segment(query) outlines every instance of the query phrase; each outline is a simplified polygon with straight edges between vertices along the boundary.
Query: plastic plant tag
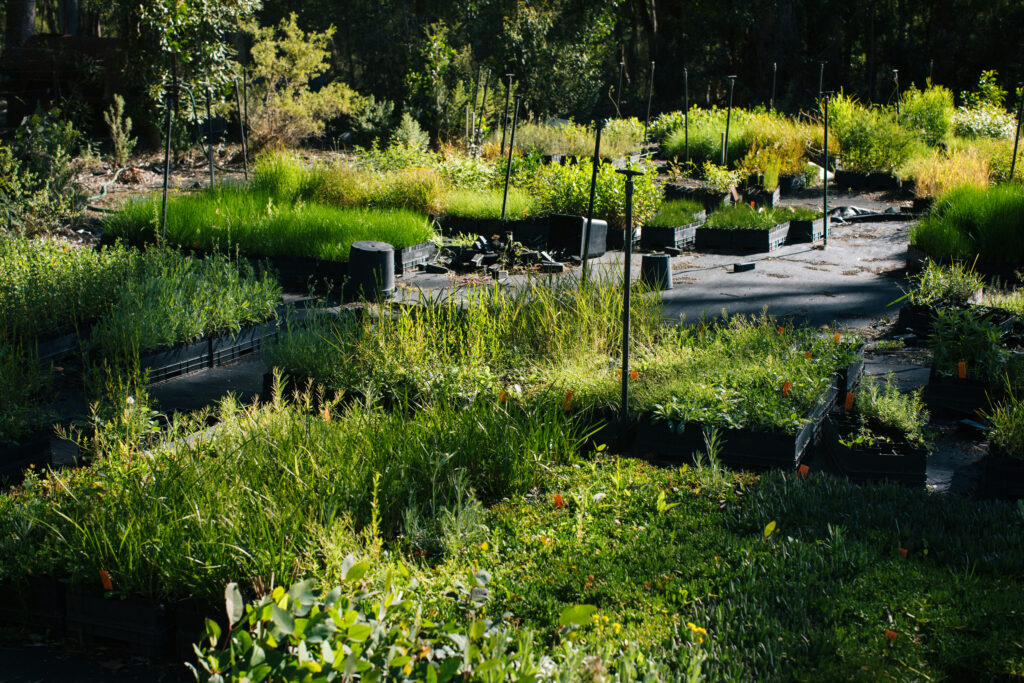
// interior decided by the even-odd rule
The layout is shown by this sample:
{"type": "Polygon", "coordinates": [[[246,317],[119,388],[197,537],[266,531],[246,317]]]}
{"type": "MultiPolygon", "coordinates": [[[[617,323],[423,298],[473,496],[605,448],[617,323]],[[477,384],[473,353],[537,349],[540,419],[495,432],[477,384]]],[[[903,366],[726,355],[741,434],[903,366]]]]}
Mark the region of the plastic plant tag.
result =
{"type": "Polygon", "coordinates": [[[559,492],[553,495],[553,502],[556,508],[564,508],[564,501],[562,496],[559,492]]]}
{"type": "Polygon", "coordinates": [[[502,390],[499,395],[499,399],[498,397],[499,402],[503,403],[507,401],[509,396],[507,391],[502,390]]]}
{"type": "Polygon", "coordinates": [[[957,367],[958,378],[962,379],[966,379],[967,375],[967,367],[965,361],[959,361],[957,367]]]}
{"type": "Polygon", "coordinates": [[[812,353],[808,351],[809,352],[805,352],[805,357],[807,360],[811,360],[813,356],[812,357],[812,353]]]}
{"type": "Polygon", "coordinates": [[[107,591],[112,591],[113,589],[112,581],[108,571],[106,570],[100,570],[99,575],[102,587],[107,591]]]}
{"type": "Polygon", "coordinates": [[[891,643],[894,643],[898,636],[897,632],[888,629],[884,631],[885,638],[891,643]]]}
{"type": "Polygon", "coordinates": [[[790,381],[786,381],[782,388],[782,393],[783,397],[788,397],[790,393],[792,388],[792,384],[790,381]]]}
{"type": "Polygon", "coordinates": [[[853,392],[847,392],[844,403],[844,410],[848,411],[852,410],[854,406],[854,396],[853,392]]]}
{"type": "Polygon", "coordinates": [[[840,342],[840,338],[841,338],[839,333],[835,333],[833,338],[836,343],[840,342]]]}
{"type": "Polygon", "coordinates": [[[806,465],[800,465],[798,469],[799,474],[804,477],[806,477],[809,473],[809,467],[806,465]]]}
{"type": "Polygon", "coordinates": [[[570,409],[574,395],[574,391],[570,389],[566,391],[563,404],[563,409],[567,411],[570,409]]]}
{"type": "Polygon", "coordinates": [[[897,549],[900,555],[905,560],[908,556],[908,550],[905,548],[901,547],[897,549]]]}
{"type": "Polygon", "coordinates": [[[634,380],[638,379],[639,373],[638,375],[638,371],[634,370],[630,370],[630,380],[634,380]]]}

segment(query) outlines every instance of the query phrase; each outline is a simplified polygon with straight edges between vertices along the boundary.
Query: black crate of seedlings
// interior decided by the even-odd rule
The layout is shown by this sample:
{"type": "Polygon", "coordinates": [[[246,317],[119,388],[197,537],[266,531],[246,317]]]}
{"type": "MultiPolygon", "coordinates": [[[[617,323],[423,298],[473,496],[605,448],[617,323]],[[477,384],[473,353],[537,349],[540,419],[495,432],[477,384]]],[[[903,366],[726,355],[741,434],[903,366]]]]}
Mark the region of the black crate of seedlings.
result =
{"type": "MultiPolygon", "coordinates": [[[[717,457],[722,464],[735,469],[772,469],[793,470],[799,465],[806,451],[819,435],[823,419],[834,403],[837,391],[834,384],[825,389],[807,415],[801,428],[794,433],[760,431],[754,428],[720,429],[720,449],[717,457]]],[[[706,452],[705,430],[708,426],[701,423],[686,423],[655,418],[648,416],[640,419],[636,427],[636,435],[633,449],[636,454],[656,461],[669,463],[692,462],[697,454],[706,452]]]]}
{"type": "MultiPolygon", "coordinates": [[[[901,307],[896,324],[897,328],[913,333],[920,337],[926,337],[930,334],[941,309],[946,308],[966,309],[981,316],[982,321],[996,326],[1001,335],[1007,335],[1013,332],[1016,322],[1016,318],[1012,312],[1003,309],[980,305],[937,302],[933,304],[907,304],[901,307]]],[[[981,293],[979,289],[978,299],[981,293]]]]}
{"type": "Polygon", "coordinates": [[[695,232],[695,248],[700,251],[707,250],[715,250],[738,253],[770,252],[785,245],[789,231],[788,221],[767,229],[719,228],[704,226],[697,228],[695,232]]]}
{"type": "Polygon", "coordinates": [[[419,266],[429,263],[435,259],[439,251],[437,244],[430,242],[426,242],[399,249],[395,249],[394,254],[395,270],[397,275],[402,275],[412,271],[419,266]]]}
{"type": "Polygon", "coordinates": [[[689,223],[677,226],[646,225],[642,228],[640,246],[645,249],[658,250],[667,248],[684,249],[694,248],[696,237],[696,231],[704,222],[706,218],[706,211],[701,211],[693,216],[693,220],[689,223]]]}
{"type": "Polygon", "coordinates": [[[990,498],[1014,500],[1024,499],[1024,453],[1017,455],[1010,454],[995,444],[991,444],[988,453],[983,460],[982,480],[981,491],[984,496],[990,498]]]}
{"type": "Polygon", "coordinates": [[[838,474],[854,482],[875,482],[888,481],[919,488],[925,486],[928,453],[925,446],[910,442],[904,435],[875,428],[871,437],[859,434],[859,421],[844,412],[832,419],[827,420],[823,429],[825,448],[838,474]]]}
{"type": "Polygon", "coordinates": [[[824,236],[824,217],[812,220],[794,219],[790,221],[787,239],[787,243],[791,244],[800,243],[812,243],[821,240],[824,236]]]}
{"type": "Polygon", "coordinates": [[[68,633],[75,635],[90,643],[128,646],[134,654],[149,657],[165,657],[168,653],[173,633],[164,605],[151,600],[133,597],[106,597],[100,590],[81,587],[69,587],[66,596],[66,628],[68,633]]]}
{"type": "Polygon", "coordinates": [[[142,354],[140,358],[140,369],[148,373],[149,382],[157,382],[231,362],[259,348],[264,341],[277,335],[279,328],[277,320],[245,326],[237,332],[208,335],[197,341],[182,343],[142,354]]]}
{"type": "Polygon", "coordinates": [[[948,376],[937,372],[933,365],[929,377],[929,382],[924,391],[924,400],[930,410],[936,415],[953,418],[977,418],[980,411],[989,407],[989,394],[991,385],[988,381],[971,377],[948,376]]]}

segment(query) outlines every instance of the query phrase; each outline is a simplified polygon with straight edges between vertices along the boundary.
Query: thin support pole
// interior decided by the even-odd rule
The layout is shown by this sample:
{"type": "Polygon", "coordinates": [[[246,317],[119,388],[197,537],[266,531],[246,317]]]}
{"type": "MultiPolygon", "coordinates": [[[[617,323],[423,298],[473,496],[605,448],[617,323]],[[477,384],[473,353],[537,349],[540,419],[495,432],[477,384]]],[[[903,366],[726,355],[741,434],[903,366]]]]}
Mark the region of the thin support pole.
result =
{"type": "Polygon", "coordinates": [[[1024,85],[1021,89],[1021,94],[1018,105],[1017,120],[1013,153],[1011,161],[1010,174],[1008,180],[1013,183],[1015,176],[1015,168],[1020,137],[1022,126],[1022,117],[1024,117],[1024,85]]]}
{"type": "Polygon", "coordinates": [[[484,119],[487,95],[488,91],[491,72],[488,68],[485,73],[485,79],[482,100],[481,98],[480,110],[478,118],[479,124],[481,128],[484,126],[484,119]]]}
{"type": "Polygon", "coordinates": [[[726,163],[726,132],[721,133],[720,150],[720,165],[724,167],[726,163]]]}
{"type": "Polygon", "coordinates": [[[642,153],[646,148],[648,131],[650,119],[652,97],[653,93],[655,63],[652,59],[650,63],[650,70],[648,92],[647,105],[642,144],[641,151],[642,153]]]}
{"type": "Polygon", "coordinates": [[[625,176],[625,215],[626,221],[624,239],[624,274],[623,278],[622,345],[621,390],[621,410],[620,417],[624,424],[628,415],[628,383],[630,379],[629,359],[630,341],[630,305],[631,283],[632,228],[633,210],[633,177],[643,175],[643,172],[624,169],[616,172],[625,176]]]}
{"type": "Polygon", "coordinates": [[[247,74],[243,69],[242,76],[243,112],[243,161],[246,179],[248,179],[248,153],[249,149],[248,144],[249,129],[248,116],[248,97],[247,74]]]}
{"type": "Polygon", "coordinates": [[[723,166],[727,165],[728,161],[728,146],[731,118],[731,112],[733,105],[734,84],[737,77],[735,75],[727,76],[729,83],[729,90],[726,129],[724,138],[722,156],[723,162],[723,166]]]}
{"type": "Polygon", "coordinates": [[[689,101],[688,78],[688,69],[684,67],[683,71],[684,79],[684,140],[685,160],[688,164],[690,160],[689,139],[689,101]]]}
{"type": "Polygon", "coordinates": [[[823,80],[825,65],[828,63],[825,61],[819,61],[820,68],[819,72],[818,95],[819,103],[823,92],[823,80]]]}
{"type": "Polygon", "coordinates": [[[166,241],[167,205],[167,201],[169,180],[173,111],[175,107],[177,92],[177,77],[176,60],[172,54],[171,63],[172,78],[170,87],[166,95],[165,149],[162,192],[162,202],[160,228],[160,236],[162,241],[166,241]]]}
{"type": "Polygon", "coordinates": [[[210,185],[212,189],[215,185],[215,175],[213,149],[213,140],[214,136],[213,131],[212,108],[211,104],[212,100],[212,95],[210,89],[206,88],[206,95],[207,134],[207,150],[209,167],[210,185]]]}
{"type": "Polygon", "coordinates": [[[619,67],[618,85],[616,91],[616,115],[621,117],[621,98],[623,82],[624,68],[624,60],[620,60],[619,67]]]}
{"type": "Polygon", "coordinates": [[[506,128],[507,130],[509,111],[511,90],[513,74],[506,74],[506,99],[502,121],[502,133],[500,151],[500,155],[504,157],[505,148],[506,128]]]}
{"type": "Polygon", "coordinates": [[[515,135],[518,119],[518,113],[520,101],[520,95],[515,96],[513,119],[509,142],[509,150],[504,187],[501,220],[505,222],[506,216],[507,198],[510,181],[515,135]]]}
{"type": "Polygon", "coordinates": [[[899,74],[899,69],[893,69],[892,71],[894,80],[895,96],[895,108],[897,117],[901,116],[900,115],[900,97],[899,74]]]}
{"type": "Polygon", "coordinates": [[[243,163],[243,169],[245,180],[248,181],[248,171],[246,155],[245,134],[245,125],[243,120],[241,94],[237,77],[233,79],[234,84],[235,96],[240,129],[240,140],[243,163]]]}
{"type": "Polygon", "coordinates": [[[830,229],[830,223],[828,203],[828,179],[829,157],[829,118],[828,107],[829,107],[828,96],[821,100],[823,109],[824,119],[824,140],[823,195],[823,232],[824,246],[827,247],[830,229]]]}
{"type": "Polygon", "coordinates": [[[769,108],[771,112],[775,110],[775,101],[777,78],[777,63],[773,61],[772,68],[772,80],[770,102],[769,108]]]}
{"type": "Polygon", "coordinates": [[[604,120],[599,118],[596,124],[596,133],[595,148],[592,163],[592,176],[589,196],[587,218],[583,248],[581,281],[586,284],[588,277],[588,264],[590,252],[590,245],[597,177],[600,164],[600,156],[601,138],[604,120]]]}
{"type": "Polygon", "coordinates": [[[928,80],[928,84],[930,85],[933,78],[934,59],[930,59],[929,63],[928,80]]]}

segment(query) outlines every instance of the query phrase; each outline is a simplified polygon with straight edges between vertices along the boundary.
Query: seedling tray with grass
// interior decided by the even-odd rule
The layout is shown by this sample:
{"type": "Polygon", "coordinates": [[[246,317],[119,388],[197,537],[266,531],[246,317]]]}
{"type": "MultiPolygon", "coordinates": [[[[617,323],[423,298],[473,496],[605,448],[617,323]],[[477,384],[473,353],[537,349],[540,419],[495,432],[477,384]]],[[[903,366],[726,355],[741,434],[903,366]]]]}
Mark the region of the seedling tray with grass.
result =
{"type": "Polygon", "coordinates": [[[933,365],[930,373],[929,382],[924,391],[924,398],[930,410],[938,415],[949,417],[964,417],[976,419],[980,410],[985,409],[989,404],[990,382],[970,377],[962,378],[954,376],[945,376],[937,373],[933,365]]]}
{"type": "Polygon", "coordinates": [[[843,415],[826,421],[824,429],[824,441],[825,449],[839,474],[854,482],[867,482],[890,481],[918,488],[924,487],[926,479],[927,451],[925,447],[912,444],[900,436],[893,436],[889,442],[878,441],[874,444],[852,443],[858,427],[855,422],[843,415]]]}
{"type": "Polygon", "coordinates": [[[993,443],[983,461],[982,493],[985,497],[1016,500],[1024,499],[1024,453],[1016,456],[1007,453],[993,443]]]}
{"type": "Polygon", "coordinates": [[[669,248],[686,249],[694,246],[696,230],[706,221],[707,213],[698,202],[682,200],[666,201],[659,212],[643,226],[641,237],[641,247],[648,249],[660,249],[669,248]]]}
{"type": "Polygon", "coordinates": [[[750,253],[771,252],[785,245],[789,231],[789,225],[787,221],[768,229],[750,229],[718,228],[706,226],[698,227],[695,231],[695,247],[697,251],[716,250],[737,253],[750,253]]]}
{"type": "MultiPolygon", "coordinates": [[[[823,420],[835,401],[837,388],[833,385],[823,390],[814,406],[805,417],[804,425],[794,433],[768,432],[752,428],[732,429],[720,429],[721,447],[718,457],[722,463],[732,468],[793,470],[799,465],[807,449],[819,434],[823,420]]],[[[684,423],[667,420],[657,420],[645,415],[636,426],[636,439],[633,450],[638,455],[669,463],[693,462],[695,453],[706,452],[705,433],[706,425],[699,423],[684,423]]]]}
{"type": "Polygon", "coordinates": [[[31,576],[25,582],[2,585],[0,589],[7,598],[0,603],[0,623],[19,627],[23,630],[46,633],[58,637],[64,637],[66,630],[66,584],[51,577],[31,576]]]}

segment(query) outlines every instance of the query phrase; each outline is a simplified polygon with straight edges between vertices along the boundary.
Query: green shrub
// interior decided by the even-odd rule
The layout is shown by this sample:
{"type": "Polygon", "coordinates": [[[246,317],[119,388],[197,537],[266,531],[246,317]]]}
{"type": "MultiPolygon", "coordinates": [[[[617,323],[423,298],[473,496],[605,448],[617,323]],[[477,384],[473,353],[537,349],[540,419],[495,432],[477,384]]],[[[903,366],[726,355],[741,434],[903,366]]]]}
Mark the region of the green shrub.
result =
{"type": "Polygon", "coordinates": [[[937,200],[930,214],[912,229],[910,241],[934,259],[972,261],[976,258],[988,261],[1016,266],[1024,264],[1024,243],[1019,239],[1020,227],[1024,222],[1024,187],[1014,184],[1004,184],[985,189],[967,186],[956,189],[937,200]]]}
{"type": "Polygon", "coordinates": [[[392,136],[392,143],[409,148],[425,150],[429,145],[430,140],[428,134],[422,129],[417,121],[406,111],[402,116],[401,121],[392,136]]]}
{"type": "Polygon", "coordinates": [[[912,132],[900,126],[891,111],[863,106],[855,100],[840,93],[832,97],[829,103],[830,126],[838,141],[839,147],[838,151],[842,169],[861,172],[880,171],[892,172],[903,166],[913,155],[920,144],[912,132]]]}
{"type": "Polygon", "coordinates": [[[948,305],[965,305],[969,303],[975,303],[983,284],[983,279],[971,266],[958,263],[943,267],[930,259],[921,273],[911,277],[911,288],[906,297],[911,304],[933,306],[941,304],[948,305]]]}
{"type": "MultiPolygon", "coordinates": [[[[556,213],[586,216],[589,203],[590,186],[593,166],[588,160],[576,164],[562,165],[551,165],[539,170],[530,190],[535,199],[535,210],[542,215],[556,213]]],[[[594,216],[608,221],[610,230],[623,230],[625,226],[625,198],[624,177],[609,164],[602,163],[598,171],[594,205],[594,216]]],[[[633,228],[641,226],[654,215],[661,201],[661,190],[655,181],[657,172],[653,165],[644,169],[644,175],[634,178],[633,213],[633,228]]]]}
{"type": "Polygon", "coordinates": [[[991,425],[989,436],[992,443],[1000,448],[1003,453],[1016,458],[1024,459],[1024,400],[1020,399],[1019,389],[1010,388],[1003,400],[994,404],[983,416],[991,425]]]}
{"type": "Polygon", "coordinates": [[[937,313],[929,339],[933,357],[933,370],[941,376],[957,376],[960,362],[965,363],[968,377],[990,382],[998,378],[1002,370],[1006,354],[1000,344],[1001,333],[997,327],[983,318],[983,314],[970,309],[940,308],[937,313]]]}
{"type": "Polygon", "coordinates": [[[912,86],[901,95],[898,122],[903,126],[914,132],[927,144],[931,146],[944,145],[948,140],[952,126],[954,111],[953,93],[945,87],[930,85],[923,92],[912,86]]]}
{"type": "Polygon", "coordinates": [[[8,340],[1,340],[0,345],[0,386],[4,387],[0,395],[0,445],[6,445],[23,438],[42,428],[49,426],[49,420],[52,416],[48,404],[52,396],[52,379],[48,368],[43,368],[34,353],[8,340]]]}

